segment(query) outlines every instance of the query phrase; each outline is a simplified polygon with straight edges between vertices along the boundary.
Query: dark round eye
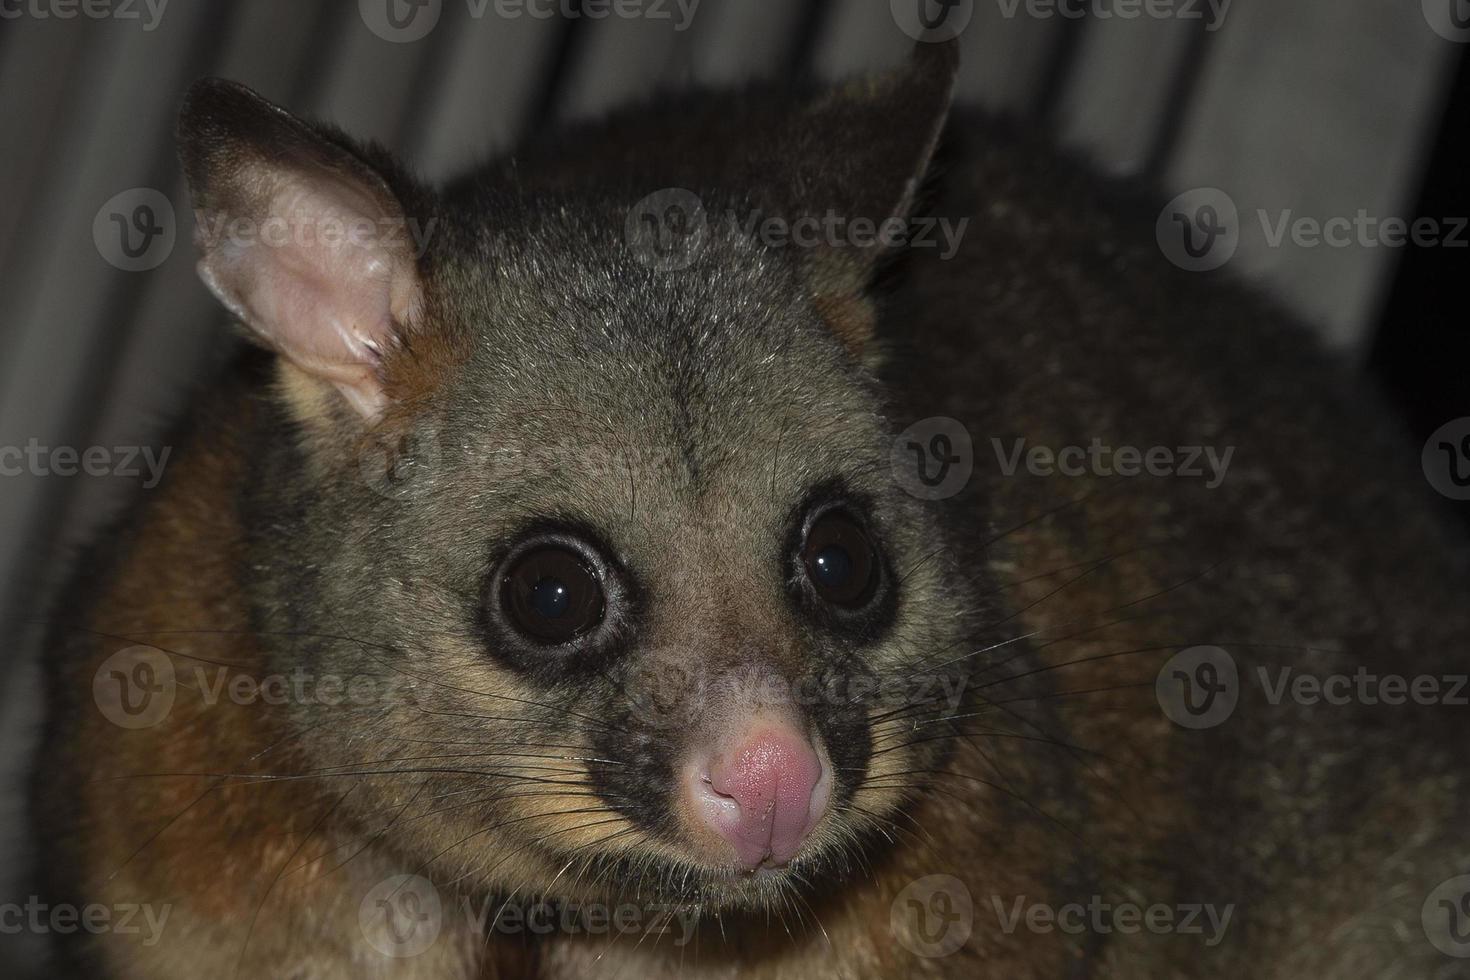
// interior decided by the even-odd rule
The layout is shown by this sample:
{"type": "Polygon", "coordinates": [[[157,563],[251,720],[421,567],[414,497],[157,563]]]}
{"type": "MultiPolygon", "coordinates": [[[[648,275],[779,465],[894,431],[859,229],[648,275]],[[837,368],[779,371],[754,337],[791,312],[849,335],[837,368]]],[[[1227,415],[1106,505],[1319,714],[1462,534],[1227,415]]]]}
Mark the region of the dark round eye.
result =
{"type": "Polygon", "coordinates": [[[564,643],[596,627],[603,618],[605,604],[603,590],[593,569],[575,552],[559,546],[544,546],[530,551],[516,561],[505,573],[502,589],[502,600],[507,617],[515,628],[537,642],[552,645],[564,643]]]}
{"type": "Polygon", "coordinates": [[[878,564],[873,546],[865,533],[855,521],[840,511],[832,511],[817,518],[807,533],[802,555],[807,575],[819,596],[828,603],[850,608],[862,605],[872,596],[876,582],[878,564]]]}

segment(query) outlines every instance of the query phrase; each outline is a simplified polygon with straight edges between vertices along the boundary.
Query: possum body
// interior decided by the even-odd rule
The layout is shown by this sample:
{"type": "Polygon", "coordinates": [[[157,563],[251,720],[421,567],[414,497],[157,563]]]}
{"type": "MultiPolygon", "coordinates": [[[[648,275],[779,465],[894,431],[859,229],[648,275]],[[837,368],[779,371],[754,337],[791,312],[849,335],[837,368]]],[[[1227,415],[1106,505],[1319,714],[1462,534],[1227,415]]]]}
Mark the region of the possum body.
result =
{"type": "Polygon", "coordinates": [[[1398,431],[1273,303],[1223,274],[1178,270],[1158,250],[1150,192],[1108,180],[1005,123],[950,106],[953,47],[921,44],[906,67],[823,92],[706,94],[632,110],[540,139],[442,188],[425,187],[382,150],[292,116],[230,82],[199,82],[181,111],[180,150],[197,210],[201,276],[257,343],[200,391],[164,480],[94,552],[51,616],[48,747],[36,766],[37,828],[56,900],[168,909],[159,934],[79,933],[57,949],[62,962],[101,977],[1077,977],[1461,975],[1435,889],[1470,869],[1464,759],[1467,708],[1451,694],[1466,642],[1466,568],[1398,431]],[[1357,676],[1438,683],[1433,698],[1309,697],[1357,676]]]}

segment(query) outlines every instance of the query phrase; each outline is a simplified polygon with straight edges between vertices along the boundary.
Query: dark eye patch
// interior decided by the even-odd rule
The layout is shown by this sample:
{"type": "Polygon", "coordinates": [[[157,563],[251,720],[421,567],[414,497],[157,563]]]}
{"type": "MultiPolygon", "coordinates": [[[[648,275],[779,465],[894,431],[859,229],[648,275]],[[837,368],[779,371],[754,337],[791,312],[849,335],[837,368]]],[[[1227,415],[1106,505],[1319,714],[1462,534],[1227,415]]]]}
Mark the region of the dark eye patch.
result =
{"type": "Polygon", "coordinates": [[[864,497],[850,493],[837,482],[816,486],[796,511],[786,550],[791,564],[788,582],[793,599],[809,616],[830,632],[867,641],[879,640],[897,614],[897,583],[864,497]]]}
{"type": "Polygon", "coordinates": [[[510,565],[503,576],[501,598],[505,613],[512,626],[532,640],[550,645],[563,644],[595,628],[603,619],[606,606],[603,588],[596,570],[576,552],[557,545],[550,545],[532,549],[510,565]]]}
{"type": "Polygon", "coordinates": [[[630,574],[596,533],[579,525],[539,524],[522,532],[494,563],[479,599],[479,617],[491,653],[511,666],[551,684],[588,677],[605,666],[608,658],[633,639],[639,606],[638,591],[630,574]]]}

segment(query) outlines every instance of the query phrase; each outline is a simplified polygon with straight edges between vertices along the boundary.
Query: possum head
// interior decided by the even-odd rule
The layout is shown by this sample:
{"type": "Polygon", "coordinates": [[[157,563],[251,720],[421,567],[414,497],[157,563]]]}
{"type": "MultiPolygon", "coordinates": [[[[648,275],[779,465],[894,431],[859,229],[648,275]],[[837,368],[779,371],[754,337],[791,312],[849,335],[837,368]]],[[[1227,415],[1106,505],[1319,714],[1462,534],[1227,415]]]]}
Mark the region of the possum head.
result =
{"type": "Polygon", "coordinates": [[[738,113],[739,137],[701,161],[697,124],[668,129],[691,145],[649,145],[631,124],[636,153],[490,168],[438,193],[413,182],[383,152],[295,118],[233,83],[200,82],[185,103],[180,140],[199,219],[202,278],[245,327],[278,355],[271,403],[278,430],[245,489],[252,530],[252,603],[278,667],[380,678],[392,695],[343,708],[324,726],[319,703],[290,708],[315,727],[300,743],[310,769],[362,776],[341,815],[412,864],[476,889],[577,899],[617,893],[660,894],[703,908],[766,908],[803,883],[834,881],[876,847],[944,751],[942,739],[896,739],[956,706],[933,695],[962,687],[967,600],[930,514],[891,477],[892,429],[876,371],[880,341],[869,285],[883,252],[882,237],[791,245],[747,234],[754,211],[817,231],[831,214],[878,228],[910,209],[947,111],[954,55],[938,46],[896,72],[770,111],[738,113]],[[688,237],[669,261],[670,229],[688,237]]]}

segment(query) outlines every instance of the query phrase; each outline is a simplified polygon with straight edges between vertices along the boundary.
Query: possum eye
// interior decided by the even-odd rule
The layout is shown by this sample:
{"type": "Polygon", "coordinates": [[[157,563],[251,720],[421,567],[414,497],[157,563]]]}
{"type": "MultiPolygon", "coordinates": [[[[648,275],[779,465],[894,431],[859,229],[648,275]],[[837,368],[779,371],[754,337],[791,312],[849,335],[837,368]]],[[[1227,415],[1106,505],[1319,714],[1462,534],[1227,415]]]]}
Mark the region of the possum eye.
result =
{"type": "Polygon", "coordinates": [[[604,593],[596,573],[580,555],[564,547],[550,545],[533,549],[515,561],[507,570],[503,578],[501,601],[508,620],[522,634],[539,643],[553,645],[565,643],[593,629],[602,621],[605,607],[604,593]]]}
{"type": "Polygon", "coordinates": [[[821,599],[836,606],[853,608],[863,605],[872,597],[876,586],[878,563],[874,547],[861,527],[842,511],[831,511],[815,519],[808,531],[802,549],[802,558],[808,579],[821,599]]]}

